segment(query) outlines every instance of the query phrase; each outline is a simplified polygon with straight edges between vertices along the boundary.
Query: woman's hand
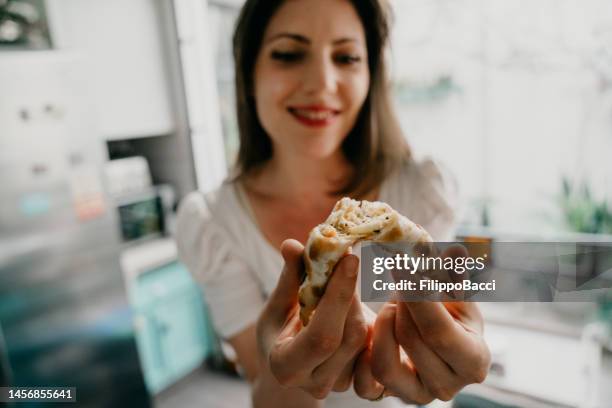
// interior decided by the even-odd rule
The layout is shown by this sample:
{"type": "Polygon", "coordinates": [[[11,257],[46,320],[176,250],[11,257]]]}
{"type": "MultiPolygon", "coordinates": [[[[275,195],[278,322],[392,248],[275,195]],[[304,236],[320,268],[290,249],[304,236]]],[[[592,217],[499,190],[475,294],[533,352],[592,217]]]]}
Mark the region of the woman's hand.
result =
{"type": "Polygon", "coordinates": [[[262,366],[271,372],[281,385],[291,387],[299,387],[317,399],[323,399],[332,391],[344,391],[351,385],[355,360],[368,342],[368,326],[362,313],[361,305],[355,293],[355,287],[357,278],[358,258],[353,255],[345,255],[337,265],[314,315],[307,327],[302,327],[299,317],[298,292],[303,265],[302,258],[304,248],[297,240],[286,240],[280,249],[285,261],[285,265],[276,288],[271,295],[257,323],[258,347],[262,366]]]}
{"type": "Polygon", "coordinates": [[[483,338],[483,319],[476,303],[470,302],[453,302],[445,303],[421,301],[423,302],[388,302],[379,312],[375,323],[371,346],[362,352],[356,365],[354,387],[358,395],[367,399],[376,399],[382,396],[392,395],[400,398],[407,403],[425,404],[435,399],[448,401],[467,384],[483,382],[488,372],[490,361],[490,352],[483,338]]]}

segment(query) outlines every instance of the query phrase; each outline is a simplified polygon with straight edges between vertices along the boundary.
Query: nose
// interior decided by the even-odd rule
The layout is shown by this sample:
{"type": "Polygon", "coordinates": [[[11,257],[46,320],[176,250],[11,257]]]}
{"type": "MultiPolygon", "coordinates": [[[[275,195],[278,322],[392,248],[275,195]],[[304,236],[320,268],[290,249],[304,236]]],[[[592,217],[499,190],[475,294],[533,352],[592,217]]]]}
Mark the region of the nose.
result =
{"type": "Polygon", "coordinates": [[[323,56],[318,56],[317,58],[313,58],[307,65],[303,79],[303,86],[306,93],[310,95],[316,95],[326,93],[334,93],[337,88],[337,79],[338,81],[336,70],[332,62],[323,56]]]}

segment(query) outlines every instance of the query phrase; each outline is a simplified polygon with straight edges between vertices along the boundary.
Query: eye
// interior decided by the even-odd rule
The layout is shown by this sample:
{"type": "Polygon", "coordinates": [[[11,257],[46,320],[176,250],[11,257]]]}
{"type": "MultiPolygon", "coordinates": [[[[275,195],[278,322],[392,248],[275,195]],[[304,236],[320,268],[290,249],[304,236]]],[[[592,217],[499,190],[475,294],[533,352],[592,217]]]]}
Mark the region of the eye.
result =
{"type": "Polygon", "coordinates": [[[291,52],[277,51],[273,51],[271,54],[272,59],[286,63],[290,63],[300,61],[303,57],[303,52],[291,52]]]}
{"type": "Polygon", "coordinates": [[[360,56],[355,54],[341,54],[339,55],[338,55],[334,58],[336,62],[341,64],[344,65],[353,65],[358,63],[362,60],[360,56]]]}

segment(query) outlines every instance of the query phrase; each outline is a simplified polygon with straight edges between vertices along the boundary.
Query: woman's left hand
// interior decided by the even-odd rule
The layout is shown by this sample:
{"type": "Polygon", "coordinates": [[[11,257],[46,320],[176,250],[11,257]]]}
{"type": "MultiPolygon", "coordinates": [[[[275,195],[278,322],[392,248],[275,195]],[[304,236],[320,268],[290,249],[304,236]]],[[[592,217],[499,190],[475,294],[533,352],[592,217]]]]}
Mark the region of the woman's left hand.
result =
{"type": "Polygon", "coordinates": [[[490,352],[483,338],[483,319],[476,303],[470,302],[458,302],[444,303],[424,302],[388,302],[379,313],[375,323],[371,345],[361,353],[354,370],[354,387],[357,394],[366,399],[375,400],[383,396],[396,396],[408,403],[426,404],[437,398],[448,402],[457,392],[470,383],[481,383],[486,377],[490,363],[490,352]]]}

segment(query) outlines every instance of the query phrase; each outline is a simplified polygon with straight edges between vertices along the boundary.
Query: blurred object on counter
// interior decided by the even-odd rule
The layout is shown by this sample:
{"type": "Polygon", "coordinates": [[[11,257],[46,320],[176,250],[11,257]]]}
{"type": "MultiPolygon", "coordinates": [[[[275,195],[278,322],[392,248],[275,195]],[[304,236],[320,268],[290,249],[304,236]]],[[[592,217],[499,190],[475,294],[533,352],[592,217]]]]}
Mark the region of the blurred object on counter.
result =
{"type": "Polygon", "coordinates": [[[174,226],[174,207],[176,199],[176,193],[172,186],[165,184],[153,186],[152,177],[146,157],[134,156],[110,161],[105,164],[105,176],[107,188],[117,211],[121,228],[123,243],[131,243],[146,239],[172,235],[174,226]]]}
{"type": "Polygon", "coordinates": [[[504,404],[489,400],[484,397],[462,392],[457,395],[454,399],[452,407],[455,408],[517,408],[517,405],[513,404],[504,404]]]}
{"type": "Polygon", "coordinates": [[[0,47],[6,46],[30,49],[47,49],[51,46],[48,29],[45,17],[44,4],[43,0],[0,0],[0,47]]]}
{"type": "Polygon", "coordinates": [[[467,250],[470,256],[476,258],[481,257],[485,259],[485,264],[489,266],[493,259],[492,254],[492,245],[494,240],[493,237],[473,235],[467,235],[465,236],[458,236],[456,241],[462,242],[467,250]]]}
{"type": "Polygon", "coordinates": [[[599,202],[592,194],[588,184],[584,181],[578,185],[572,183],[568,177],[563,177],[562,184],[562,194],[560,198],[560,203],[567,225],[575,232],[599,234],[612,234],[612,208],[608,207],[607,200],[603,199],[599,202]]]}
{"type": "Polygon", "coordinates": [[[121,228],[122,239],[124,243],[132,243],[151,238],[155,238],[165,236],[171,236],[174,232],[174,216],[173,207],[175,199],[174,189],[169,185],[159,185],[150,187],[136,193],[115,197],[113,197],[121,228]]]}
{"type": "Polygon", "coordinates": [[[612,351],[612,292],[608,292],[607,294],[603,295],[599,298],[598,304],[599,308],[598,313],[598,319],[606,326],[607,330],[607,339],[606,346],[608,350],[612,351]]]}
{"type": "Polygon", "coordinates": [[[152,186],[152,179],[148,163],[145,157],[138,156],[137,156],[108,161],[105,165],[105,174],[108,191],[111,196],[119,196],[141,192],[152,186]]]}
{"type": "Polygon", "coordinates": [[[420,81],[398,80],[395,86],[395,92],[400,103],[418,104],[419,103],[432,103],[444,100],[449,97],[454,93],[461,93],[461,88],[454,82],[452,75],[442,75],[431,81],[420,81]]]}

